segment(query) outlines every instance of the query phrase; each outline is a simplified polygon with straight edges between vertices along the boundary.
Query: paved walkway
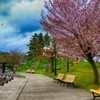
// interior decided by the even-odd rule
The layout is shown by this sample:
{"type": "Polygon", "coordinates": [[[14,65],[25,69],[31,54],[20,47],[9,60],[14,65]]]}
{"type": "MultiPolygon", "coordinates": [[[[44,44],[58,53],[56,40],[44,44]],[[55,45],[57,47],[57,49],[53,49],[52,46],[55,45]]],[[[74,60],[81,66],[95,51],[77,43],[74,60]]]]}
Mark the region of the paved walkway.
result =
{"type": "MultiPolygon", "coordinates": [[[[50,78],[42,75],[36,74],[20,74],[26,76],[26,78],[19,77],[15,77],[15,79],[11,82],[10,82],[4,86],[2,87],[0,87],[0,100],[92,100],[92,94],[86,91],[80,89],[68,88],[61,86],[59,84],[52,82],[54,81],[50,78]]],[[[96,99],[96,100],[100,100],[100,99],[96,99]]]]}

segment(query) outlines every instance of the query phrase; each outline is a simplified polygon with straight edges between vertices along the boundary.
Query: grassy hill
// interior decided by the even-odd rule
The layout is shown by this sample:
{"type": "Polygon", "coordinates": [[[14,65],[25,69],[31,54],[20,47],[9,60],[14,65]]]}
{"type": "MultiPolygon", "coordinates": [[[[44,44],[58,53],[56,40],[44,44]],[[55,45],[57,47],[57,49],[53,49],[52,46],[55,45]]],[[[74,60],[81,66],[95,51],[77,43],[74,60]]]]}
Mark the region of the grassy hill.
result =
{"type": "MultiPolygon", "coordinates": [[[[69,64],[69,72],[66,72],[66,61],[64,60],[59,59],[61,60],[57,60],[57,68],[59,68],[61,69],[57,71],[57,75],[59,73],[63,73],[65,74],[64,78],[65,77],[67,73],[68,74],[76,75],[75,84],[76,88],[81,88],[89,91],[91,88],[97,89],[100,88],[100,64],[96,64],[98,70],[99,78],[99,84],[94,84],[93,81],[93,76],[94,78],[93,74],[93,70],[91,66],[88,62],[82,61],[79,62],[79,64],[74,64],[72,67],[72,64],[69,64]]],[[[21,68],[16,69],[16,72],[25,72],[29,69],[34,69],[36,74],[42,74],[52,78],[55,77],[54,74],[53,72],[52,74],[49,66],[49,70],[50,71],[46,72],[44,67],[43,66],[44,64],[48,64],[46,65],[50,64],[50,63],[47,58],[42,58],[36,57],[38,58],[35,58],[31,60],[25,64],[20,67],[21,68]],[[35,65],[38,61],[39,63],[39,65],[35,68],[31,68],[31,65],[35,65]]]]}

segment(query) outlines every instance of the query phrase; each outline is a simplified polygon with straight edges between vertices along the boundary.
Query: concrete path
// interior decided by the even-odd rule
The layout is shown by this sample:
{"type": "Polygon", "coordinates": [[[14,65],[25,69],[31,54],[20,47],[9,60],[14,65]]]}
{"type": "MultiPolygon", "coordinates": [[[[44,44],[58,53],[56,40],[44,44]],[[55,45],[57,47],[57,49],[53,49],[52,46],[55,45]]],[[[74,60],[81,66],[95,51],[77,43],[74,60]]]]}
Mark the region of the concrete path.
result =
{"type": "MultiPolygon", "coordinates": [[[[59,84],[52,82],[54,81],[50,78],[42,75],[36,74],[20,74],[26,76],[26,78],[15,77],[15,79],[11,82],[10,82],[4,86],[2,87],[0,87],[0,100],[92,100],[92,94],[86,91],[80,89],[68,88],[61,86],[59,84]]],[[[100,100],[100,98],[98,99],[95,100],[100,100]]]]}

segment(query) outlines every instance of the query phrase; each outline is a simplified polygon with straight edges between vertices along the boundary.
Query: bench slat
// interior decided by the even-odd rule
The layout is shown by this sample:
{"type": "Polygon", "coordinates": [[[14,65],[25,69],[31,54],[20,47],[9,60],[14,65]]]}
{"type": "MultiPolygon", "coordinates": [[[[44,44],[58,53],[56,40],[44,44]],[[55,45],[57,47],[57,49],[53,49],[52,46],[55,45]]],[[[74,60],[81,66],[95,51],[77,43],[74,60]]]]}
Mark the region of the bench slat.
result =
{"type": "Polygon", "coordinates": [[[96,90],[92,89],[90,91],[95,93],[100,94],[100,89],[96,90]]]}

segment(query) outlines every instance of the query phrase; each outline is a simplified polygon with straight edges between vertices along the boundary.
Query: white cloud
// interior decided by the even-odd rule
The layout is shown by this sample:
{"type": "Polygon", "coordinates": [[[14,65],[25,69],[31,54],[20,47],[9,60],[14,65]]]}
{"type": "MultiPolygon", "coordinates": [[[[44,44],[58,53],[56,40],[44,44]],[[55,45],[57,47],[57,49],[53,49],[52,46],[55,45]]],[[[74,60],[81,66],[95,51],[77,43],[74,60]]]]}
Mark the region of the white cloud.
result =
{"type": "Polygon", "coordinates": [[[32,2],[27,1],[23,0],[23,1],[19,3],[15,3],[17,4],[13,6],[11,10],[12,17],[14,20],[15,16],[19,16],[16,18],[20,18],[18,19],[22,20],[28,17],[29,18],[35,18],[40,17],[40,13],[42,8],[43,8],[44,2],[44,0],[35,0],[32,2]]]}
{"type": "Polygon", "coordinates": [[[30,33],[29,32],[23,35],[24,34],[14,34],[16,35],[10,34],[10,36],[8,37],[4,37],[0,39],[1,44],[0,47],[2,49],[6,49],[6,51],[12,50],[15,49],[20,49],[24,51],[25,52],[29,51],[28,50],[28,48],[27,43],[28,45],[31,38],[31,35],[34,35],[34,33],[40,33],[40,32],[44,33],[44,31],[38,30],[30,33]]]}
{"type": "Polygon", "coordinates": [[[9,37],[10,35],[14,35],[15,32],[19,32],[19,31],[15,29],[15,28],[11,26],[1,25],[0,30],[0,38],[3,37],[9,37]]]}
{"type": "MultiPolygon", "coordinates": [[[[39,32],[45,33],[42,29],[36,30],[38,31],[23,33],[25,34],[21,33],[18,32],[20,32],[20,28],[17,27],[20,27],[22,25],[26,25],[28,21],[31,21],[31,19],[35,19],[39,20],[41,16],[40,17],[41,9],[45,8],[43,7],[44,3],[44,0],[35,0],[31,2],[30,2],[27,0],[22,0],[22,1],[18,3],[19,2],[11,1],[13,2],[9,3],[9,7],[11,4],[10,15],[8,16],[4,16],[0,15],[0,42],[1,43],[0,46],[0,50],[3,50],[8,51],[14,49],[23,49],[24,52],[27,52],[28,49],[27,44],[28,44],[32,34],[37,33],[41,33],[39,32]]],[[[34,22],[29,22],[30,24],[34,22]]]]}

